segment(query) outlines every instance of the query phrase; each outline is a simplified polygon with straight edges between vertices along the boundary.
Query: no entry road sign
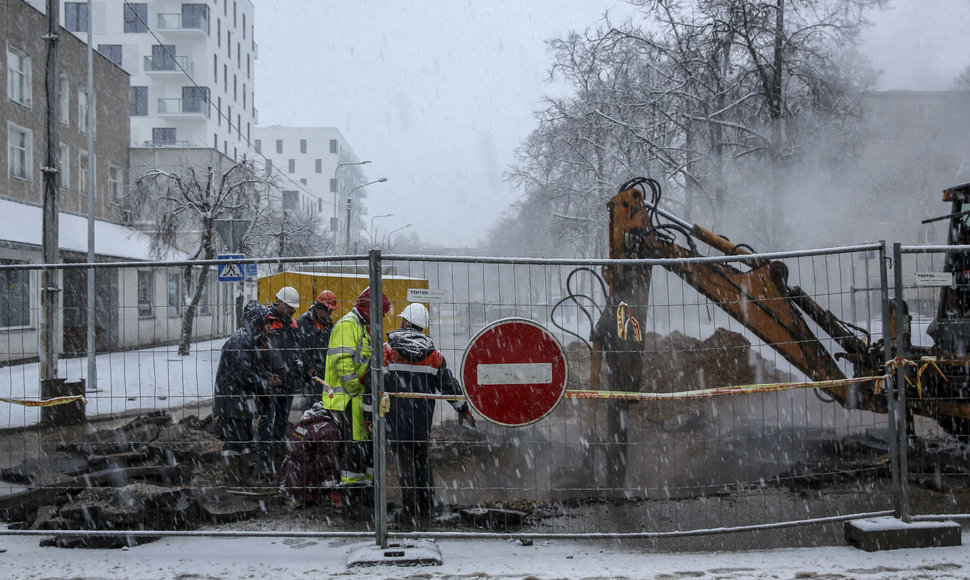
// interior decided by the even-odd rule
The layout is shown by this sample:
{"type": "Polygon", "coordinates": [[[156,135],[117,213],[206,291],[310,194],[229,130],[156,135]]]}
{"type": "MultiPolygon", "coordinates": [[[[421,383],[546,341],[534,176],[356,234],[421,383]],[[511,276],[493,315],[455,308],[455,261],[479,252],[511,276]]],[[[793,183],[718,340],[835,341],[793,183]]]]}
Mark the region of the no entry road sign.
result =
{"type": "Polygon", "coordinates": [[[521,426],[536,422],[550,413],[562,399],[566,388],[567,367],[563,348],[557,339],[547,330],[536,322],[519,318],[507,318],[484,327],[471,341],[463,356],[460,373],[468,401],[479,414],[496,423],[508,426],[521,426]]]}

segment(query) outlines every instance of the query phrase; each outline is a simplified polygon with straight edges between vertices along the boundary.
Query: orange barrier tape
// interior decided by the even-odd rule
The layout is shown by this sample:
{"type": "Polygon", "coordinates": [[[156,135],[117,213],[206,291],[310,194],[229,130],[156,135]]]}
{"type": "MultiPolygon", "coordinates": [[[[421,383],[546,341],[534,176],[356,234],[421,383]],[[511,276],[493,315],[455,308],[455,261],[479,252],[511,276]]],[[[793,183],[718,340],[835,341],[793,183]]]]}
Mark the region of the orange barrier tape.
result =
{"type": "MultiPolygon", "coordinates": [[[[618,391],[566,390],[563,397],[573,399],[605,399],[628,400],[679,400],[715,397],[713,396],[762,393],[805,388],[827,388],[854,385],[873,381],[880,385],[889,378],[889,374],[881,376],[863,377],[811,382],[755,384],[721,387],[666,393],[651,393],[618,391]]],[[[385,393],[392,397],[423,399],[454,400],[463,400],[467,397],[462,396],[399,392],[385,393]]]]}
{"type": "Polygon", "coordinates": [[[885,380],[889,376],[876,376],[824,381],[793,383],[780,383],[728,386],[667,393],[656,393],[580,390],[567,390],[564,398],[579,399],[653,400],[680,400],[715,397],[713,396],[762,393],[805,388],[824,388],[853,385],[873,381],[885,380]]]}
{"type": "Polygon", "coordinates": [[[43,400],[14,399],[12,398],[0,398],[0,402],[5,402],[28,407],[50,407],[70,403],[79,400],[84,404],[87,404],[87,400],[81,395],[60,397],[43,400]]]}

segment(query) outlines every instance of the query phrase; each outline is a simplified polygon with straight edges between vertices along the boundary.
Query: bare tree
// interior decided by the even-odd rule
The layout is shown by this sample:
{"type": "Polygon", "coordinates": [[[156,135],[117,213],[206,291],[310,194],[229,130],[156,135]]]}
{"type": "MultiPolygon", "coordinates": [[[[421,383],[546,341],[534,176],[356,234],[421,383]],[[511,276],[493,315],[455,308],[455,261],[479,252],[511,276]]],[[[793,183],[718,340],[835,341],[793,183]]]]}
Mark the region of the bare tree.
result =
{"type": "Polygon", "coordinates": [[[265,207],[258,212],[246,237],[244,244],[254,255],[288,257],[322,255],[330,252],[333,247],[334,237],[321,232],[320,221],[314,211],[305,208],[285,211],[277,208],[265,207]]]}
{"type": "Polygon", "coordinates": [[[970,91],[970,64],[954,79],[953,89],[960,91],[970,91]]]}
{"type": "MultiPolygon", "coordinates": [[[[135,179],[131,190],[124,200],[125,207],[144,219],[154,221],[155,229],[152,235],[152,252],[159,258],[169,248],[184,247],[186,240],[192,240],[192,247],[186,250],[189,260],[213,260],[216,256],[214,233],[214,221],[222,218],[241,218],[254,216],[262,205],[271,182],[257,174],[251,161],[244,159],[220,173],[210,165],[203,168],[188,167],[180,171],[150,169],[135,179]]],[[[186,306],[182,314],[179,354],[189,355],[195,319],[199,304],[205,292],[210,267],[206,265],[195,266],[188,264],[183,269],[183,302],[186,306]]]]}

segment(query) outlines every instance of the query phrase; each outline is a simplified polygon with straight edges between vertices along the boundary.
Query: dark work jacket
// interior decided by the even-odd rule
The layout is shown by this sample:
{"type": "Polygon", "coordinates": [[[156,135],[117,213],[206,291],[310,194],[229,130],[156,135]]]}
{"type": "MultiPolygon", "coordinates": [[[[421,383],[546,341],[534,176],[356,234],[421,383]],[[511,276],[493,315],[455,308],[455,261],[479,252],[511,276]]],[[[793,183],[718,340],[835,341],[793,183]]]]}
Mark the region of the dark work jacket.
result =
{"type": "Polygon", "coordinates": [[[236,330],[223,345],[215,381],[213,412],[217,419],[243,419],[254,416],[256,409],[256,397],[265,393],[269,371],[266,359],[266,345],[259,342],[257,337],[258,331],[251,322],[247,320],[244,327],[236,330]]]}
{"type": "Polygon", "coordinates": [[[275,303],[269,307],[270,312],[266,319],[266,321],[270,328],[268,339],[269,343],[270,367],[273,373],[279,376],[282,381],[282,385],[274,389],[274,392],[291,394],[295,392],[302,379],[302,354],[300,348],[300,338],[296,320],[291,317],[285,317],[277,311],[275,303]]]}
{"type": "MultiPolygon", "coordinates": [[[[433,394],[462,395],[461,386],[447,367],[444,356],[435,348],[431,338],[415,329],[399,329],[388,334],[388,342],[384,346],[384,355],[386,370],[384,387],[387,392],[407,392],[433,394]]],[[[386,416],[390,441],[429,441],[436,400],[391,397],[390,411],[386,416]]],[[[458,409],[462,404],[453,404],[458,409]]]]}
{"type": "Polygon", "coordinates": [[[331,331],[334,324],[330,319],[327,324],[322,324],[317,320],[312,305],[309,310],[300,316],[297,321],[300,337],[300,341],[303,352],[303,362],[305,371],[308,380],[310,376],[316,376],[323,379],[328,347],[331,331]]]}

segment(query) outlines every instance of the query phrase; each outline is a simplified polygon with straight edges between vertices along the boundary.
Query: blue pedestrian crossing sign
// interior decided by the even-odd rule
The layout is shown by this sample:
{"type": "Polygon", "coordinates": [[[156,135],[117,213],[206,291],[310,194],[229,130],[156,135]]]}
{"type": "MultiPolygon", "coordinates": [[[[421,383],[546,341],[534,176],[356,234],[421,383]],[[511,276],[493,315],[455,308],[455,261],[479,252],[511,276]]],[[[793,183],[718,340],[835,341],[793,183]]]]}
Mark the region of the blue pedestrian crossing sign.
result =
{"type": "Polygon", "coordinates": [[[245,259],[245,254],[218,254],[217,259],[222,260],[226,260],[227,264],[219,264],[217,267],[217,279],[221,282],[240,282],[245,281],[246,277],[245,272],[245,265],[237,263],[233,260],[240,260],[245,259]]]}

